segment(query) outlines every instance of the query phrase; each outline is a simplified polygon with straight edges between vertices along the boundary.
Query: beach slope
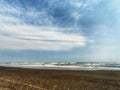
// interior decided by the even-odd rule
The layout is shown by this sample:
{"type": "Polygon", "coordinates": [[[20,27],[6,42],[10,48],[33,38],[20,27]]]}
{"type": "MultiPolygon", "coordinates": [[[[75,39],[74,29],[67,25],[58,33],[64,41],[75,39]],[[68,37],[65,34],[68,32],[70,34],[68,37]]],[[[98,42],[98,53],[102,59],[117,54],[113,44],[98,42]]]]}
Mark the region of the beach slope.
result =
{"type": "Polygon", "coordinates": [[[85,71],[81,71],[63,70],[46,70],[30,69],[20,68],[4,67],[0,67],[0,90],[120,90],[120,71],[85,71]]]}

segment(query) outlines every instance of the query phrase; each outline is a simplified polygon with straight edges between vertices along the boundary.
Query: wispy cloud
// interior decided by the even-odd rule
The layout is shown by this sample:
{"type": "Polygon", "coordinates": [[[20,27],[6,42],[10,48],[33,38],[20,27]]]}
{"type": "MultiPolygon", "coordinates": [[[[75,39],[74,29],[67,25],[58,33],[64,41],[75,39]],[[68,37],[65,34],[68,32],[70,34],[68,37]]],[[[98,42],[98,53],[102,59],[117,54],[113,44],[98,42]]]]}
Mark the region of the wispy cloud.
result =
{"type": "Polygon", "coordinates": [[[109,60],[109,56],[111,56],[115,59],[119,56],[120,50],[119,45],[120,47],[120,41],[118,40],[120,37],[120,5],[119,7],[120,0],[13,0],[15,1],[7,0],[0,0],[0,55],[3,56],[17,56],[22,57],[24,56],[28,58],[28,56],[35,57],[35,58],[39,56],[45,58],[46,60],[50,59],[53,60],[57,59],[59,60],[63,58],[63,60],[68,60],[70,59],[75,61],[77,57],[77,60],[81,61],[81,60],[85,61],[86,60],[84,59],[89,60],[91,56],[91,60],[96,59],[93,61],[99,61],[102,56],[107,57],[108,57],[104,59],[106,62],[107,58],[109,60]],[[70,50],[68,51],[63,51],[65,50],[70,50]],[[35,50],[40,50],[38,51],[35,50]]]}
{"type": "MultiPolygon", "coordinates": [[[[80,34],[65,33],[59,30],[63,29],[67,29],[66,28],[62,28],[53,26],[41,26],[30,24],[27,23],[22,20],[21,17],[17,17],[13,15],[11,15],[11,13],[14,14],[18,14],[22,13],[20,8],[14,8],[10,6],[9,6],[5,8],[2,9],[4,10],[0,10],[0,44],[0,48],[3,49],[14,49],[23,50],[27,49],[40,50],[67,50],[71,49],[75,47],[79,47],[84,46],[87,42],[87,38],[84,36],[78,35],[80,34]],[[7,13],[8,13],[10,14],[6,14],[7,13]]],[[[28,12],[28,15],[25,17],[37,17],[38,13],[37,14],[28,12]]],[[[49,21],[48,18],[45,22],[47,23],[49,21]]],[[[40,13],[38,17],[42,16],[40,15],[40,13]]],[[[42,15],[43,16],[47,14],[42,15]]],[[[41,14],[43,14],[42,12],[41,14]]]]}

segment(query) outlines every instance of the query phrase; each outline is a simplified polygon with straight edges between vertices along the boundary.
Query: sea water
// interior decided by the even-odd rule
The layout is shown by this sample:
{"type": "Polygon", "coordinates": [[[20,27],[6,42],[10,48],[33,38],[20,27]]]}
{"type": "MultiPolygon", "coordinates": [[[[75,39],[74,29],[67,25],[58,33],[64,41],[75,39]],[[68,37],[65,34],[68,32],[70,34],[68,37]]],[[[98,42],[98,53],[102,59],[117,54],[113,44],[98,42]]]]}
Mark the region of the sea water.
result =
{"type": "Polygon", "coordinates": [[[9,67],[17,67],[26,68],[41,69],[48,69],[63,70],[120,70],[120,63],[112,62],[3,62],[5,63],[0,63],[0,66],[9,67]]]}

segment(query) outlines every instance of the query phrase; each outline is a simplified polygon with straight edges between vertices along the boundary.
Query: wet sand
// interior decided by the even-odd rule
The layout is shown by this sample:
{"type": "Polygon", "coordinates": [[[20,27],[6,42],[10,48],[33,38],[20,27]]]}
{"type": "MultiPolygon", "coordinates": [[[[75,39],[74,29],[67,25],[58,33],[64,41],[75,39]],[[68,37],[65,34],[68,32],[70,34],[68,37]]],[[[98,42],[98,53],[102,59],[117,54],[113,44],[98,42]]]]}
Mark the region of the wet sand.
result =
{"type": "Polygon", "coordinates": [[[120,71],[79,71],[61,70],[47,70],[29,69],[4,67],[0,67],[0,90],[120,90],[120,71]]]}

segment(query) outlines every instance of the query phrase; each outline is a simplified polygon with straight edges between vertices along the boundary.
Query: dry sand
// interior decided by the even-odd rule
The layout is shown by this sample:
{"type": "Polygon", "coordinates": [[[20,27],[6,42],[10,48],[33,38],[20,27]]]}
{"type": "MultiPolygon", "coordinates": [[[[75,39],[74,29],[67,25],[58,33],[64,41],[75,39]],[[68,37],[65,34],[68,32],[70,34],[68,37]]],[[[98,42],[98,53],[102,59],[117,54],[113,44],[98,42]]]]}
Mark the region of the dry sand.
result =
{"type": "Polygon", "coordinates": [[[0,67],[0,90],[120,90],[120,71],[78,71],[60,70],[42,70],[28,69],[16,68],[0,67]]]}

